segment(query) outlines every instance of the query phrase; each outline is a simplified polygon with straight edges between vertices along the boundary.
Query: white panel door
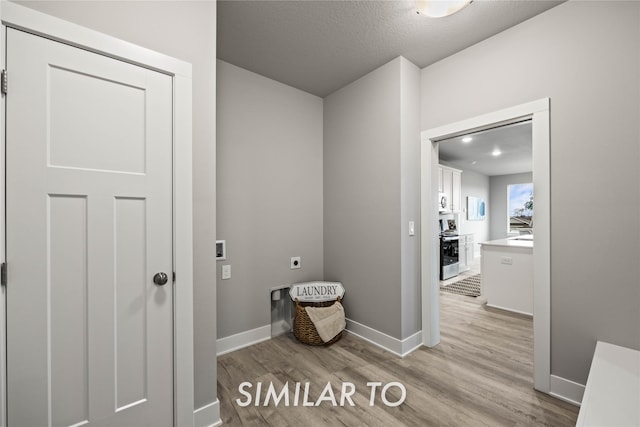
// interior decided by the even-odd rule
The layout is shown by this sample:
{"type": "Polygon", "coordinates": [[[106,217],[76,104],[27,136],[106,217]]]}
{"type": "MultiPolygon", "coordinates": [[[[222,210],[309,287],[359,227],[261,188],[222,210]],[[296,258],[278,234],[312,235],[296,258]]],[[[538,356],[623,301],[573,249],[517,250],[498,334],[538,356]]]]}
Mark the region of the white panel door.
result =
{"type": "Polygon", "coordinates": [[[8,424],[12,426],[160,426],[173,424],[172,191],[172,77],[20,31],[7,30],[7,71],[11,75],[10,92],[7,96],[7,202],[7,371],[8,424]],[[165,286],[153,283],[156,272],[165,272],[169,279],[165,286]]]}

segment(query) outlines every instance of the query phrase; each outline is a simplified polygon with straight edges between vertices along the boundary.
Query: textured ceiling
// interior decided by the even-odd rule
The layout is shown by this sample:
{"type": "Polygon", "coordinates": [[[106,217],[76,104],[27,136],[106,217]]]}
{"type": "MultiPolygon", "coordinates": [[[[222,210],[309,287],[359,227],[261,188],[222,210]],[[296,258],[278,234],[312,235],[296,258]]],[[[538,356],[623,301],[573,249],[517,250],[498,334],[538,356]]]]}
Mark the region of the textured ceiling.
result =
{"type": "Polygon", "coordinates": [[[531,121],[526,121],[468,135],[464,135],[441,141],[439,145],[439,156],[440,160],[451,166],[464,170],[470,170],[487,176],[504,175],[528,172],[532,172],[532,128],[531,121]],[[462,137],[471,136],[472,140],[467,143],[462,142],[462,137]],[[497,149],[501,152],[501,156],[493,156],[492,152],[497,149]]]}
{"type": "Polygon", "coordinates": [[[319,1],[309,0],[287,1],[224,1],[218,1],[218,58],[275,80],[319,96],[324,97],[400,55],[405,57],[422,68],[513,26],[563,2],[561,1],[529,0],[476,0],[461,12],[445,18],[432,19],[415,14],[415,1],[319,1]]]}

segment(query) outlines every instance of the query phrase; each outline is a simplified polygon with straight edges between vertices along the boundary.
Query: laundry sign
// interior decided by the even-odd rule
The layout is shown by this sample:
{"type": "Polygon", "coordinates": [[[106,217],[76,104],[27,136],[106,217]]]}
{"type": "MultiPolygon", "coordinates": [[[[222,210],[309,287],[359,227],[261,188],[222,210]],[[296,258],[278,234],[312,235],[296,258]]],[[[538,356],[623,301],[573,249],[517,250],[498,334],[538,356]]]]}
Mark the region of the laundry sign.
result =
{"type": "Polygon", "coordinates": [[[289,293],[294,302],[296,299],[301,302],[316,302],[331,301],[344,297],[345,290],[341,282],[307,282],[294,284],[290,288],[289,293]]]}

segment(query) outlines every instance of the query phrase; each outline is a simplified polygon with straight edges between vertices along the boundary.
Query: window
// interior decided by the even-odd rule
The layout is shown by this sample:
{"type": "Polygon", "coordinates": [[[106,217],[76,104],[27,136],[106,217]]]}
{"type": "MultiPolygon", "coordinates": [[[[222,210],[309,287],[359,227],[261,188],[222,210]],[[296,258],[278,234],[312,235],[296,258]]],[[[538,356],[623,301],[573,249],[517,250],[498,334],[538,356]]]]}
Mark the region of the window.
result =
{"type": "Polygon", "coordinates": [[[509,185],[507,189],[508,195],[508,214],[509,218],[508,229],[508,233],[519,233],[523,231],[531,232],[533,227],[533,183],[526,183],[522,184],[517,184],[509,185]]]}

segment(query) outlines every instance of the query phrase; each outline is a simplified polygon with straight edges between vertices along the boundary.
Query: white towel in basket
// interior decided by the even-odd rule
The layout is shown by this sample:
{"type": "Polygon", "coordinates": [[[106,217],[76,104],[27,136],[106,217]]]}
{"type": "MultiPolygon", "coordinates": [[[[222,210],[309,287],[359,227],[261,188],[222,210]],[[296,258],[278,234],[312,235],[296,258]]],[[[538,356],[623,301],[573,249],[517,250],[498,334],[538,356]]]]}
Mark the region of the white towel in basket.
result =
{"type": "Polygon", "coordinates": [[[338,300],[334,304],[328,307],[304,307],[310,319],[313,323],[320,337],[325,343],[332,339],[346,327],[345,315],[343,306],[338,300]]]}

